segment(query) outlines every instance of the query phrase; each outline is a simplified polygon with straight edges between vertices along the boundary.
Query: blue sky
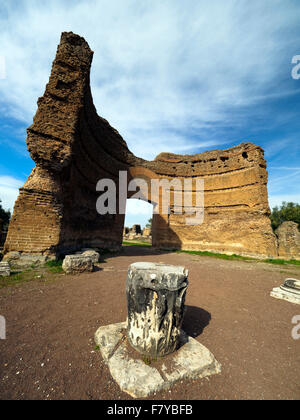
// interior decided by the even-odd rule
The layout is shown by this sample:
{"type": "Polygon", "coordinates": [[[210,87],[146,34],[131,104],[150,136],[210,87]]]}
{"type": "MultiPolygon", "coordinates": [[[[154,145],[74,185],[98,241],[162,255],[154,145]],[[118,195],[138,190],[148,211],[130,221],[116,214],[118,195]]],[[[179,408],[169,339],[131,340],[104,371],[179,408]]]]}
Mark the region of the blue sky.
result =
{"type": "MultiPolygon", "coordinates": [[[[18,192],[34,165],[26,149],[26,129],[31,123],[36,110],[36,99],[42,95],[50,73],[51,66],[62,31],[72,31],[84,37],[95,52],[91,77],[91,84],[95,104],[99,114],[107,119],[119,131],[135,154],[146,159],[152,159],[162,151],[186,154],[200,153],[207,150],[227,148],[249,140],[265,149],[269,174],[269,199],[271,208],[284,200],[300,202],[300,79],[292,79],[292,58],[300,53],[300,0],[187,0],[183,2],[179,0],[112,0],[58,1],[8,0],[0,3],[0,196],[6,208],[12,208],[18,192]],[[1,77],[2,62],[5,62],[5,78],[1,77]]],[[[151,214],[151,205],[137,208],[133,199],[128,209],[127,225],[138,223],[144,224],[151,214]]]]}

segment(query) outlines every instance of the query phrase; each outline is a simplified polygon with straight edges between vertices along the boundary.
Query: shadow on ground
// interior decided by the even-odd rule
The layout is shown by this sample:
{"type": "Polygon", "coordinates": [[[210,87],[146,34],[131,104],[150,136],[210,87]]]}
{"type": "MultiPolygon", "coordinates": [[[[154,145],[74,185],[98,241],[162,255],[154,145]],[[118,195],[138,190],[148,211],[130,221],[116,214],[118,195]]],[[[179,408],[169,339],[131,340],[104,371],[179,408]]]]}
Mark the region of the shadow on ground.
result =
{"type": "Polygon", "coordinates": [[[196,307],[187,305],[186,307],[186,311],[183,322],[182,329],[190,336],[194,338],[198,336],[202,333],[204,329],[209,323],[211,319],[211,314],[205,310],[201,308],[196,307]]]}
{"type": "Polygon", "coordinates": [[[155,248],[151,246],[124,245],[119,251],[114,252],[110,252],[107,250],[99,250],[100,254],[100,262],[106,262],[106,258],[123,257],[136,257],[164,255],[174,252],[173,250],[166,250],[155,248]]]}
{"type": "Polygon", "coordinates": [[[144,256],[166,254],[173,252],[175,251],[170,250],[164,250],[160,249],[150,246],[141,246],[123,245],[119,255],[131,257],[136,256],[144,256]]]}

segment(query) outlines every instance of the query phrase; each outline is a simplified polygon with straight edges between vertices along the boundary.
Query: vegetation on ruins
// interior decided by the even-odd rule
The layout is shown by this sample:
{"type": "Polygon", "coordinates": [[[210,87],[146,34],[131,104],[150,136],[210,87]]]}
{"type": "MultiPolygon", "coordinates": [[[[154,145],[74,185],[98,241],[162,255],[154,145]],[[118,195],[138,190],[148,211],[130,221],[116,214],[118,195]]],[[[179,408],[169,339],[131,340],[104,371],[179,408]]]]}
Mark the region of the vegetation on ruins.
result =
{"type": "Polygon", "coordinates": [[[152,247],[152,244],[147,242],[142,241],[136,242],[127,241],[123,241],[123,245],[137,246],[152,247]]]}
{"type": "Polygon", "coordinates": [[[243,256],[235,254],[227,254],[217,253],[205,251],[201,251],[181,250],[174,250],[174,252],[181,253],[187,253],[193,255],[205,256],[209,257],[213,257],[221,259],[230,260],[239,260],[248,261],[261,262],[280,265],[284,265],[288,264],[300,266],[300,261],[294,259],[286,260],[278,258],[258,259],[256,258],[243,256]]]}
{"type": "Polygon", "coordinates": [[[62,273],[63,271],[62,266],[63,260],[51,260],[45,263],[47,264],[45,264],[48,268],[48,270],[52,273],[62,273]]]}
{"type": "Polygon", "coordinates": [[[146,223],[146,228],[151,228],[152,230],[152,220],[154,219],[150,218],[148,221],[147,225],[146,223]]]}
{"type": "Polygon", "coordinates": [[[292,221],[297,223],[298,224],[298,228],[300,231],[300,204],[295,203],[291,202],[282,202],[281,206],[279,207],[277,206],[272,209],[271,216],[270,215],[272,227],[274,231],[280,226],[280,224],[286,221],[292,221]]]}
{"type": "MultiPolygon", "coordinates": [[[[278,258],[258,259],[253,257],[248,257],[235,254],[225,254],[213,252],[206,251],[184,250],[180,250],[173,248],[175,249],[161,249],[161,251],[168,252],[185,253],[187,254],[208,257],[212,257],[227,260],[251,261],[260,263],[261,262],[272,264],[281,265],[285,265],[287,264],[300,266],[300,260],[291,259],[287,260],[278,258]]],[[[151,247],[152,245],[148,243],[138,242],[125,242],[124,240],[123,245],[142,247],[142,246],[151,247]]]]}

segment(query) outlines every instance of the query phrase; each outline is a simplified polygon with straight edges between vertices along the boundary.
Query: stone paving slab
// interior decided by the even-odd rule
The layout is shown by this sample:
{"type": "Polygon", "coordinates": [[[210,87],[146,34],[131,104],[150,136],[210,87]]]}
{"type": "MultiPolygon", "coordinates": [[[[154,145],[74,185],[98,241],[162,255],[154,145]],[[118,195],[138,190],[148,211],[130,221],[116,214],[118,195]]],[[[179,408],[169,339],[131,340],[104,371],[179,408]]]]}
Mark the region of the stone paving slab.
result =
{"type": "Polygon", "coordinates": [[[179,350],[170,355],[168,361],[168,366],[164,363],[164,358],[160,358],[160,363],[155,367],[151,367],[144,362],[141,354],[139,359],[133,358],[129,355],[124,331],[127,327],[127,322],[123,322],[100,327],[95,334],[95,342],[100,348],[101,353],[110,370],[111,375],[123,391],[135,398],[141,398],[146,397],[158,391],[172,387],[177,381],[187,379],[200,379],[221,372],[221,366],[210,351],[204,346],[182,331],[181,334],[182,345],[179,350]]]}
{"type": "Polygon", "coordinates": [[[120,342],[123,337],[122,330],[127,327],[127,322],[121,322],[123,323],[112,324],[100,327],[97,331],[95,335],[95,342],[100,348],[103,359],[108,362],[110,358],[113,354],[116,349],[117,344],[120,342]]]}
{"type": "Polygon", "coordinates": [[[285,300],[296,304],[300,304],[300,293],[285,290],[280,287],[276,287],[271,291],[270,296],[275,298],[285,300]]]}

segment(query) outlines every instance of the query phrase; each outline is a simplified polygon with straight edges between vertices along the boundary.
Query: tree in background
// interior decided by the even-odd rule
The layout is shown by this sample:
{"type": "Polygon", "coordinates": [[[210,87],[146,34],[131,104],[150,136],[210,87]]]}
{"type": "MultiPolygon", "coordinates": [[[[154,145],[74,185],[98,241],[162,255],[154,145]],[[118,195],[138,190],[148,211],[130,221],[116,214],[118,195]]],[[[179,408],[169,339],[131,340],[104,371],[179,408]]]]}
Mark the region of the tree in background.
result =
{"type": "Polygon", "coordinates": [[[0,198],[0,219],[2,220],[3,226],[4,227],[8,225],[10,221],[11,215],[11,214],[10,210],[4,210],[1,203],[2,203],[2,200],[0,198]]]}
{"type": "Polygon", "coordinates": [[[148,221],[148,224],[147,222],[146,227],[152,229],[152,219],[151,217],[148,221]]]}
{"type": "Polygon", "coordinates": [[[272,227],[274,231],[279,227],[279,225],[285,221],[292,221],[298,223],[298,228],[300,231],[300,205],[296,203],[290,202],[282,202],[280,208],[277,206],[272,209],[271,216],[270,215],[272,227]]]}

